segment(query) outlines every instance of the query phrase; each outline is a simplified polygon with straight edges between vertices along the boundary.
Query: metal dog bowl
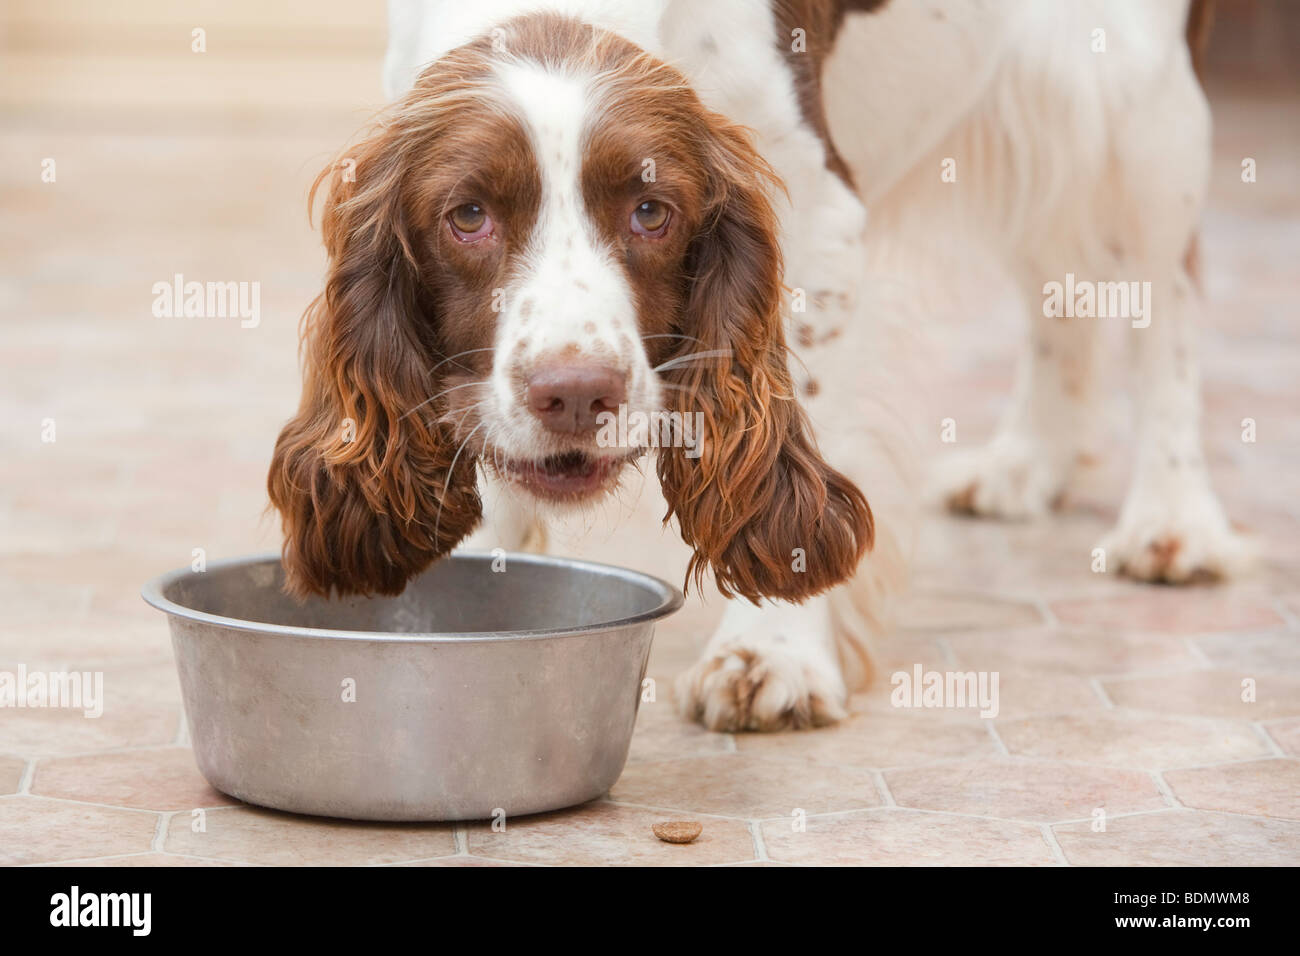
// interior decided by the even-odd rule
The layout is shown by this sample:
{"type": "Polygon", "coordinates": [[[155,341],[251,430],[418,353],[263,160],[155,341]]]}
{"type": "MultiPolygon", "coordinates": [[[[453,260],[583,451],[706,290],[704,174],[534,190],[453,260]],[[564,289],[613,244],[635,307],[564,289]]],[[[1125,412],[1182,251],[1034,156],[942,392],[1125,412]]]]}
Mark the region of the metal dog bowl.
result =
{"type": "Polygon", "coordinates": [[[656,621],[680,609],[683,596],[673,586],[644,574],[589,562],[521,554],[494,556],[457,552],[417,577],[399,597],[311,599],[302,604],[283,593],[279,556],[256,556],[167,573],[143,587],[144,600],[168,615],[197,767],[216,789],[250,803],[307,814],[374,820],[460,820],[532,813],[577,804],[602,795],[615,783],[626,761],[656,621]]]}

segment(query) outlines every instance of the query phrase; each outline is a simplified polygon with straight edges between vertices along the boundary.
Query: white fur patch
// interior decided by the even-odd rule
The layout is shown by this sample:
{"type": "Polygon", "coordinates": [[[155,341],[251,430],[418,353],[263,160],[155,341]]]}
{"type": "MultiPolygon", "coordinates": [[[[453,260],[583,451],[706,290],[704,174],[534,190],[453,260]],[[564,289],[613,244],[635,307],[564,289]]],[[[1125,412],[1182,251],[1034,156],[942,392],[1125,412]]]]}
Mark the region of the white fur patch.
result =
{"type": "Polygon", "coordinates": [[[550,68],[531,62],[505,62],[497,71],[503,94],[526,128],[539,169],[542,191],[538,216],[515,273],[505,290],[498,328],[492,381],[496,420],[492,439],[518,458],[536,452],[541,429],[522,403],[518,382],[532,369],[556,356],[617,368],[627,376],[629,407],[648,411],[660,407],[659,389],[640,342],[636,297],[614,253],[601,238],[583,203],[581,176],[586,129],[593,116],[595,78],[580,72],[550,68]]]}

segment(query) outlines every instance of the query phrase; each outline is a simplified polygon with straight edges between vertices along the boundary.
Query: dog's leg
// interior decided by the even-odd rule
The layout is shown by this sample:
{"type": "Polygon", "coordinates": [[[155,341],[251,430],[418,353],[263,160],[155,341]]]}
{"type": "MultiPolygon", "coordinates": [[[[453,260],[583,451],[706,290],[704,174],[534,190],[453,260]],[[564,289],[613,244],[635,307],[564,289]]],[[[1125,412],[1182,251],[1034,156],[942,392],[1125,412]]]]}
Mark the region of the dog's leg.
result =
{"type": "Polygon", "coordinates": [[[1152,284],[1150,326],[1131,330],[1134,339],[1138,425],[1135,471],[1116,527],[1099,543],[1106,556],[1107,568],[1143,580],[1183,583],[1199,579],[1231,576],[1245,566],[1249,555],[1243,541],[1235,535],[1211,486],[1201,446],[1198,369],[1193,334],[1197,298],[1186,275],[1180,272],[1173,279],[1152,284]]]}
{"type": "Polygon", "coordinates": [[[1138,418],[1135,471],[1116,528],[1101,541],[1108,568],[1144,580],[1180,583],[1208,577],[1226,577],[1243,570],[1250,560],[1250,549],[1235,535],[1210,483],[1200,437],[1199,376],[1195,329],[1201,302],[1195,284],[1197,223],[1206,193],[1210,160],[1210,119],[1205,97],[1185,57],[1143,96],[1134,99],[1141,107],[1125,113],[1118,135],[1130,147],[1119,152],[1118,194],[1127,195],[1128,219],[1122,234],[1127,253],[1126,274],[1151,282],[1147,316],[1127,331],[1135,356],[1134,395],[1138,418]]]}
{"type": "Polygon", "coordinates": [[[494,550],[545,552],[547,538],[545,526],[535,507],[520,498],[519,494],[497,479],[480,476],[479,489],[483,505],[483,516],[481,524],[460,546],[466,550],[490,552],[494,550]]]}
{"type": "Polygon", "coordinates": [[[1096,371],[1097,331],[1096,318],[1043,316],[1042,277],[1066,272],[1023,266],[1021,284],[1030,312],[1028,341],[1022,351],[1012,401],[990,442],[984,447],[954,454],[940,464],[938,482],[948,508],[962,513],[1018,518],[1042,515],[1052,507],[1062,493],[1086,445],[1097,402],[1096,371]]]}
{"type": "Polygon", "coordinates": [[[720,626],[710,640],[700,660],[677,679],[677,701],[682,714],[714,730],[725,731],[797,729],[834,723],[845,715],[848,694],[835,647],[829,595],[820,595],[800,605],[772,602],[756,606],[740,600],[729,601],[720,626]]]}

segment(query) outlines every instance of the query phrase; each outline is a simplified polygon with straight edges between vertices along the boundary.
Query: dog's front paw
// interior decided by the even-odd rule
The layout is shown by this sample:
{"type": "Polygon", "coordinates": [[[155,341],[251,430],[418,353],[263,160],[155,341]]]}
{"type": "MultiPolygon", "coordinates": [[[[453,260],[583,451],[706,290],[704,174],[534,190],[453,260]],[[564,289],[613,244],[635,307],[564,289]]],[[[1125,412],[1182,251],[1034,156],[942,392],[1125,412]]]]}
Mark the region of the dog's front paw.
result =
{"type": "Polygon", "coordinates": [[[960,514],[1020,519],[1044,515],[1055,506],[1066,484],[1067,470],[1059,461],[1059,457],[1027,441],[1015,440],[997,440],[983,448],[954,454],[940,465],[935,480],[938,497],[949,510],[960,514]]]}
{"type": "Polygon", "coordinates": [[[847,690],[835,665],[798,652],[795,646],[776,637],[762,640],[737,639],[712,649],[677,680],[677,703],[683,715],[716,731],[772,731],[802,729],[832,724],[846,716],[847,690]]]}
{"type": "Polygon", "coordinates": [[[1252,550],[1248,542],[1232,530],[1217,500],[1207,490],[1185,494],[1147,495],[1125,506],[1119,523],[1099,544],[1105,555],[1107,569],[1139,580],[1175,584],[1206,582],[1235,576],[1246,570],[1251,562],[1252,550]]]}

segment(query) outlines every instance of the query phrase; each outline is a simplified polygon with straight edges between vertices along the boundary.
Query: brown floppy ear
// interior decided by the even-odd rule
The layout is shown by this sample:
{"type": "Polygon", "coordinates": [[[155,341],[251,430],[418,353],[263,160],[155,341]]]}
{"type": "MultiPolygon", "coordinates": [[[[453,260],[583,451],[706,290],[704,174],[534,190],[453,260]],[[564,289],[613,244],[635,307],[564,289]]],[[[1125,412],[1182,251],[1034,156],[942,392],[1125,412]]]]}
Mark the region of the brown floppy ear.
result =
{"type": "Polygon", "coordinates": [[[667,362],[664,377],[676,409],[687,415],[703,411],[704,428],[697,459],[677,449],[660,450],[657,467],[669,508],[665,521],[676,515],[683,539],[695,550],[686,576],[699,584],[710,566],[723,595],[800,601],[849,577],[873,540],[872,515],[865,497],[847,478],[827,465],[817,450],[806,415],[797,403],[789,370],[780,310],[781,266],[775,217],[760,177],[771,175],[740,128],[717,122],[706,160],[715,181],[708,215],[688,253],[690,290],[680,331],[691,338],[679,349],[680,363],[667,362]]]}
{"type": "Polygon", "coordinates": [[[402,156],[408,151],[385,129],[350,155],[355,162],[322,173],[311,193],[333,177],[322,222],[330,263],[325,289],[303,316],[304,388],[300,409],[278,437],[268,479],[269,497],[282,516],[285,535],[283,557],[288,589],[297,594],[400,593],[409,578],[454,547],[478,523],[481,513],[473,454],[459,456],[449,426],[436,420],[437,410],[425,403],[438,393],[436,345],[426,340],[438,326],[418,282],[419,271],[405,214],[402,156]]]}

